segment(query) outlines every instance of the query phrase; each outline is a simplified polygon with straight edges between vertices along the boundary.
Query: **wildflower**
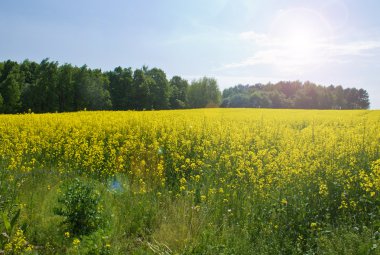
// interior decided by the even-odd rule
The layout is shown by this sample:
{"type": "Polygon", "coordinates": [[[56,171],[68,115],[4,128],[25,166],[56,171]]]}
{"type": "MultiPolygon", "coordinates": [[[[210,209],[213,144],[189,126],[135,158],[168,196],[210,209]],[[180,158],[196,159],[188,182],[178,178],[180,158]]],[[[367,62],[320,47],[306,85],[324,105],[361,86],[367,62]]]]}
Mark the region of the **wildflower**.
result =
{"type": "Polygon", "coordinates": [[[29,243],[25,249],[26,252],[31,252],[33,249],[33,245],[30,244],[29,243]]]}
{"type": "Polygon", "coordinates": [[[180,179],[180,184],[182,184],[182,185],[187,183],[186,179],[183,177],[180,179]]]}
{"type": "Polygon", "coordinates": [[[78,238],[74,238],[72,243],[74,246],[78,246],[80,244],[80,240],[78,238]]]}
{"type": "Polygon", "coordinates": [[[27,250],[32,249],[32,246],[29,246],[27,241],[26,240],[23,232],[21,229],[17,229],[17,230],[13,237],[11,238],[9,243],[5,244],[4,249],[5,254],[22,254],[22,252],[27,250]]]}
{"type": "Polygon", "coordinates": [[[342,200],[341,203],[341,205],[337,208],[340,209],[348,208],[348,206],[346,202],[347,201],[342,200]]]}
{"type": "Polygon", "coordinates": [[[328,190],[327,185],[322,183],[323,184],[320,184],[319,190],[319,194],[322,196],[327,196],[328,194],[328,190]]]}
{"type": "Polygon", "coordinates": [[[200,210],[200,206],[198,205],[194,206],[192,206],[192,209],[198,212],[200,210]]]}

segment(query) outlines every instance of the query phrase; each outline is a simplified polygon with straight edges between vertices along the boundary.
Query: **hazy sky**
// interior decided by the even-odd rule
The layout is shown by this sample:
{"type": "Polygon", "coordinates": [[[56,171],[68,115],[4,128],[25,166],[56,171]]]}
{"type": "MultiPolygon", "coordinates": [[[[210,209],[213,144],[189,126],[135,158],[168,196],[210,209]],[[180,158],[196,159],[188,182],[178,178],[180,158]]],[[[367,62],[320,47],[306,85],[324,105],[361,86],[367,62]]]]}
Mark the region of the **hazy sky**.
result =
{"type": "Polygon", "coordinates": [[[0,61],[8,59],[21,61],[27,58],[38,62],[47,57],[62,64],[66,62],[80,66],[86,63],[89,67],[110,70],[117,66],[139,68],[144,65],[162,68],[169,77],[179,75],[190,80],[204,76],[216,77],[221,89],[239,84],[276,82],[282,80],[308,80],[323,85],[339,85],[366,89],[370,93],[371,109],[380,109],[380,0],[325,0],[315,1],[279,0],[196,0],[189,1],[171,0],[126,0],[122,1],[78,0],[0,0],[0,61]]]}

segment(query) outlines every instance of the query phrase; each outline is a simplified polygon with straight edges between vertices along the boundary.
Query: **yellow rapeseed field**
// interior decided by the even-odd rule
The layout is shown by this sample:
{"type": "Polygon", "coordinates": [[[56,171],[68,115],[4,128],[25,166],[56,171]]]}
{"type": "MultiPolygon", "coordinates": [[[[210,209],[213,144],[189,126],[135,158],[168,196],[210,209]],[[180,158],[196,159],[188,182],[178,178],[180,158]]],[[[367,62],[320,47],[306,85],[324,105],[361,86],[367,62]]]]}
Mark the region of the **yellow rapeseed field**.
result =
{"type": "MultiPolygon", "coordinates": [[[[171,194],[174,198],[192,197],[194,209],[213,208],[213,214],[221,217],[224,224],[239,224],[249,226],[249,221],[264,221],[270,231],[279,229],[284,232],[296,229],[294,239],[301,240],[306,235],[322,229],[327,224],[333,224],[339,221],[350,221],[362,224],[371,224],[378,209],[380,190],[380,111],[328,111],[306,110],[232,109],[201,109],[191,110],[135,112],[90,112],[47,114],[0,115],[0,161],[2,169],[9,173],[8,178],[43,170],[66,175],[79,175],[104,180],[121,175],[128,179],[128,187],[133,194],[151,193],[158,197],[164,193],[171,194]],[[264,219],[258,209],[262,203],[266,203],[264,219]],[[249,210],[254,206],[256,211],[249,210]]],[[[266,234],[263,229],[259,234],[266,234]]]]}
{"type": "Polygon", "coordinates": [[[254,185],[260,193],[275,186],[279,188],[294,180],[318,175],[318,179],[309,180],[319,184],[321,194],[328,194],[327,178],[331,178],[345,186],[345,192],[355,189],[364,189],[370,197],[377,195],[380,178],[379,148],[380,144],[380,111],[332,111],[221,109],[200,110],[133,112],[82,112],[78,113],[9,115],[0,116],[0,156],[2,166],[9,171],[31,172],[35,169],[56,169],[62,172],[73,172],[101,176],[109,176],[118,173],[127,173],[138,185],[142,192],[160,185],[180,185],[181,190],[192,191],[189,182],[207,182],[209,188],[204,195],[209,196],[225,188],[229,189],[236,185],[254,185]]]}

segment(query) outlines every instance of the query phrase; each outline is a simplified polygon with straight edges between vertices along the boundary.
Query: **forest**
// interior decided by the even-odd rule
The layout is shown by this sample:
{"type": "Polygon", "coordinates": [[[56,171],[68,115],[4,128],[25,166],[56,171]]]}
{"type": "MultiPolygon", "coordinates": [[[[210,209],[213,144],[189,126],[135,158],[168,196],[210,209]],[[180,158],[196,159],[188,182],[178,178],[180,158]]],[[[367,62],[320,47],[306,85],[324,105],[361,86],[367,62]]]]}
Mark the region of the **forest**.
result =
{"type": "Polygon", "coordinates": [[[307,109],[368,109],[370,104],[369,101],[369,96],[366,90],[353,88],[344,88],[341,86],[335,86],[331,85],[327,87],[315,84],[311,82],[307,81],[303,83],[299,81],[282,81],[275,84],[269,83],[265,85],[261,84],[251,85],[238,85],[234,87],[223,90],[223,100],[220,107],[258,108],[284,108],[307,109]]]}
{"type": "Polygon", "coordinates": [[[216,107],[265,108],[333,109],[366,109],[370,106],[368,92],[364,89],[348,88],[331,85],[327,87],[308,82],[292,81],[283,81],[273,84],[239,85],[226,89],[221,93],[215,78],[204,77],[190,82],[179,76],[173,76],[170,80],[162,69],[144,66],[139,69],[117,67],[111,71],[103,71],[99,69],[92,69],[87,66],[78,67],[67,63],[62,65],[55,61],[45,59],[38,63],[27,59],[20,63],[10,60],[0,62],[0,113],[14,113],[33,112],[37,113],[52,112],[68,112],[84,110],[150,110],[216,107]]]}

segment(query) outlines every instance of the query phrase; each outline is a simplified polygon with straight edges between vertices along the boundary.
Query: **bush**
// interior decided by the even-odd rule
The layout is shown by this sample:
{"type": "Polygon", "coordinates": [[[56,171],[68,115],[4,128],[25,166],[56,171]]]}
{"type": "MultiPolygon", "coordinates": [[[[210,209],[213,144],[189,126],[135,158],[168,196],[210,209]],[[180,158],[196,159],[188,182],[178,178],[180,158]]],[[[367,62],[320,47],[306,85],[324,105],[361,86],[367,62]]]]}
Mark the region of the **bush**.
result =
{"type": "Polygon", "coordinates": [[[58,199],[58,203],[62,206],[59,208],[55,208],[55,214],[65,217],[64,224],[67,224],[67,231],[76,236],[79,235],[87,235],[97,230],[101,222],[101,212],[99,208],[100,194],[96,192],[93,186],[82,181],[76,178],[72,183],[66,186],[61,196],[58,199]]]}

